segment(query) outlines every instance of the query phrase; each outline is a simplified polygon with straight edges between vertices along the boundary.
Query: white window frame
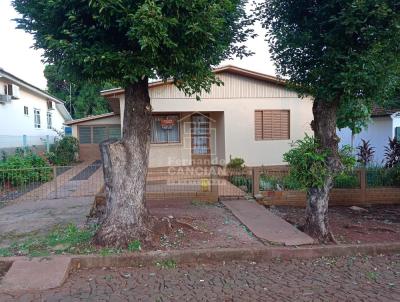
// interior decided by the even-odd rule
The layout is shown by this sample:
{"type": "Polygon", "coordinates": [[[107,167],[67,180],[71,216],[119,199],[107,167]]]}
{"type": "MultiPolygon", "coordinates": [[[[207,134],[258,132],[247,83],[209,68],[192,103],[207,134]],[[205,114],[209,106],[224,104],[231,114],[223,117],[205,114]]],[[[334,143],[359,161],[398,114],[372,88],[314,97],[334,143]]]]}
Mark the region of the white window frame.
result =
{"type": "Polygon", "coordinates": [[[52,114],[51,112],[47,112],[47,129],[52,129],[52,114]]]}
{"type": "Polygon", "coordinates": [[[25,116],[29,116],[29,107],[28,106],[24,106],[24,114],[25,116]],[[26,113],[25,111],[26,108],[26,113]]]}
{"type": "Polygon", "coordinates": [[[171,144],[177,144],[181,143],[181,138],[180,119],[180,115],[178,114],[156,114],[152,116],[151,143],[152,144],[156,145],[171,144]],[[154,129],[155,119],[157,119],[157,118],[161,119],[162,118],[166,118],[164,119],[170,118],[174,118],[176,119],[177,133],[177,138],[176,140],[170,139],[169,135],[170,135],[169,130],[165,130],[167,134],[167,141],[163,142],[162,141],[158,141],[154,135],[154,129]]]}
{"type": "Polygon", "coordinates": [[[40,109],[34,108],[34,127],[37,129],[41,129],[41,124],[40,109]],[[37,118],[38,116],[38,120],[37,118]]]}

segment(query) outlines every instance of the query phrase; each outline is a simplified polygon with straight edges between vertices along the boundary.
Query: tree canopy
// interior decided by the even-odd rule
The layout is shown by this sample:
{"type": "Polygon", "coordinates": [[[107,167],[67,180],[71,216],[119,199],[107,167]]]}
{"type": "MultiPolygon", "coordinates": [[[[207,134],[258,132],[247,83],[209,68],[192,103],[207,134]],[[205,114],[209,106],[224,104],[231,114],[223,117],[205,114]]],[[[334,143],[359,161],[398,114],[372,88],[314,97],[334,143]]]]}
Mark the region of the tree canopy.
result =
{"type": "Polygon", "coordinates": [[[208,89],[216,80],[209,67],[234,54],[240,56],[248,54],[242,43],[251,31],[247,26],[252,22],[245,19],[244,0],[164,0],[100,0],[96,1],[68,0],[14,0],[13,5],[23,17],[17,19],[18,27],[34,35],[36,48],[44,49],[44,56],[48,64],[57,64],[62,69],[80,79],[90,79],[104,81],[117,81],[122,85],[140,80],[144,77],[165,79],[173,78],[178,86],[186,92],[199,92],[203,89],[208,89]]]}
{"type": "Polygon", "coordinates": [[[267,30],[272,58],[276,63],[278,72],[289,79],[293,86],[300,94],[312,96],[316,99],[328,102],[337,101],[339,105],[338,110],[338,127],[349,127],[357,133],[368,119],[374,104],[383,104],[392,97],[399,82],[400,68],[400,3],[396,0],[281,0],[266,0],[258,8],[257,15],[267,30]]]}
{"type": "Polygon", "coordinates": [[[110,112],[109,104],[100,94],[101,90],[114,87],[113,83],[106,82],[104,83],[98,83],[91,81],[79,81],[74,83],[68,80],[68,75],[61,73],[55,65],[46,65],[44,73],[47,80],[48,92],[53,95],[65,101],[67,107],[73,118],[81,118],[90,115],[95,115],[110,112]]]}

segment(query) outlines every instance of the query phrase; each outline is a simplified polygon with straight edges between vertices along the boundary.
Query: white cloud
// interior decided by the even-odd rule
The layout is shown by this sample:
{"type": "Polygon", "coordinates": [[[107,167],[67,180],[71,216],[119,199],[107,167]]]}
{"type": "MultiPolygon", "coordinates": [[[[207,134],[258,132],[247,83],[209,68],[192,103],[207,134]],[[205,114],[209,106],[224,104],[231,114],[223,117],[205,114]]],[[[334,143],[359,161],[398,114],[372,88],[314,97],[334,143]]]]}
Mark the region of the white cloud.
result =
{"type": "MultiPolygon", "coordinates": [[[[42,51],[33,49],[32,46],[34,42],[32,35],[16,29],[16,24],[12,19],[19,16],[11,5],[11,0],[0,0],[0,35],[1,39],[0,56],[0,67],[20,78],[42,89],[46,89],[46,80],[43,74],[44,66],[41,60],[42,51]]],[[[273,64],[271,63],[267,49],[267,44],[264,40],[264,32],[260,25],[256,25],[255,29],[259,36],[247,42],[247,46],[255,53],[253,56],[242,59],[237,59],[226,61],[221,64],[232,64],[244,68],[273,75],[275,73],[273,64]]]]}

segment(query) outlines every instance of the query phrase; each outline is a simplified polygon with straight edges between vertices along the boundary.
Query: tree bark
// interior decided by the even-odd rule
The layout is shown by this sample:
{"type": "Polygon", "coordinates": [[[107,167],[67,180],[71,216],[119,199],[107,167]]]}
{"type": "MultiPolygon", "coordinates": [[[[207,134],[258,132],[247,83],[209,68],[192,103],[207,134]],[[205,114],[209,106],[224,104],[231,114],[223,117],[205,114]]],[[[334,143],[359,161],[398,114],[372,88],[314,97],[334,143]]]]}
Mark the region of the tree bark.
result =
{"type": "Polygon", "coordinates": [[[324,185],[320,188],[309,188],[307,192],[306,220],[304,228],[305,232],[321,242],[326,242],[334,239],[330,232],[328,217],[328,213],[329,193],[333,186],[333,175],[342,169],[342,165],[340,159],[338,145],[339,139],[336,134],[337,112],[338,102],[328,102],[321,100],[315,100],[313,106],[313,111],[314,119],[311,124],[315,136],[322,150],[329,150],[330,153],[327,160],[327,166],[330,172],[324,181],[324,185]]]}
{"type": "Polygon", "coordinates": [[[150,141],[151,121],[151,108],[148,90],[148,79],[144,78],[138,82],[125,86],[125,102],[122,141],[109,140],[102,143],[100,147],[102,156],[105,185],[106,201],[107,206],[105,215],[101,221],[101,225],[94,238],[94,243],[105,246],[125,247],[135,239],[142,240],[148,235],[151,224],[145,202],[145,191],[150,141]]]}

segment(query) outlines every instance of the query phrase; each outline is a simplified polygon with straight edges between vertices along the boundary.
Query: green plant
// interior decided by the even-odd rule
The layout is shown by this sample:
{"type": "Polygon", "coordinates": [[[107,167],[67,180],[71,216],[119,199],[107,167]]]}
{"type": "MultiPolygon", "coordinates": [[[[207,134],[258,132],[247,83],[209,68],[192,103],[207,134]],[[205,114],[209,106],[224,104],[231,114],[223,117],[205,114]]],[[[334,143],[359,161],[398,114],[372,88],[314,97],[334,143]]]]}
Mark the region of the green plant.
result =
{"type": "Polygon", "coordinates": [[[390,137],[389,140],[388,146],[385,147],[385,167],[390,168],[391,168],[395,166],[400,165],[400,142],[395,138],[391,139],[390,137]]]}
{"type": "MultiPolygon", "coordinates": [[[[296,141],[293,148],[284,154],[284,160],[290,164],[290,177],[297,180],[299,185],[302,189],[315,188],[321,188],[325,183],[326,178],[331,174],[327,164],[330,151],[322,149],[316,139],[306,134],[304,139],[296,141]]],[[[344,170],[348,170],[354,167],[355,159],[351,154],[351,148],[345,145],[340,152],[340,157],[344,170]]],[[[330,176],[336,176],[335,174],[330,176]]]]}
{"type": "Polygon", "coordinates": [[[128,245],[128,251],[133,252],[133,251],[137,251],[141,250],[141,244],[140,240],[135,240],[131,242],[128,245]]]}
{"type": "Polygon", "coordinates": [[[245,167],[245,163],[244,159],[236,157],[237,158],[230,158],[230,160],[228,164],[227,165],[228,168],[233,169],[243,169],[245,167]]]}
{"type": "Polygon", "coordinates": [[[41,157],[28,150],[23,152],[18,152],[14,155],[8,157],[4,162],[0,162],[0,183],[8,183],[14,186],[26,185],[31,183],[44,182],[51,180],[52,176],[52,170],[48,162],[41,157]]]}
{"type": "Polygon", "coordinates": [[[357,162],[361,163],[364,167],[371,163],[372,162],[375,151],[375,148],[370,145],[370,141],[365,141],[367,140],[361,139],[362,143],[361,145],[357,147],[358,152],[357,153],[357,162]]]}
{"type": "Polygon", "coordinates": [[[79,141],[75,137],[69,136],[62,136],[61,139],[56,139],[55,143],[50,147],[50,151],[46,153],[46,157],[52,164],[57,165],[65,166],[75,162],[79,151],[79,141]]]}
{"type": "Polygon", "coordinates": [[[334,187],[337,188],[355,188],[359,187],[360,183],[359,184],[359,179],[357,175],[344,172],[339,174],[334,178],[334,187]]]}

